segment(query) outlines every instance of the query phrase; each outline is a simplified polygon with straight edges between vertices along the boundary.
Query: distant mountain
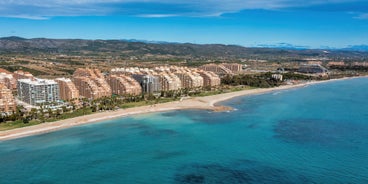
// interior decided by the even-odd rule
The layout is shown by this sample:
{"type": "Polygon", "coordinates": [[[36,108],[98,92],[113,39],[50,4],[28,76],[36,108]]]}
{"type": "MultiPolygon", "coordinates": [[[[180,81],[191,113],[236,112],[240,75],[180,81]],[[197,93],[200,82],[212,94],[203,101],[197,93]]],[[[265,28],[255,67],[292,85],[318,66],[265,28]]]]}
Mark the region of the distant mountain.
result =
{"type": "Polygon", "coordinates": [[[261,45],[252,48],[235,45],[211,44],[172,43],[168,42],[162,42],[138,40],[94,40],[72,39],[54,39],[40,38],[28,39],[17,37],[5,37],[0,39],[0,53],[31,54],[58,54],[81,55],[105,55],[116,56],[129,58],[133,56],[142,59],[150,59],[154,58],[163,59],[168,59],[172,58],[190,60],[215,60],[219,61],[239,59],[250,59],[254,60],[261,59],[275,61],[287,60],[288,61],[297,61],[310,58],[348,58],[352,59],[357,58],[359,59],[368,57],[368,52],[364,52],[352,50],[332,50],[312,49],[302,46],[296,46],[286,43],[282,43],[275,45],[261,45]]]}
{"type": "Polygon", "coordinates": [[[159,41],[149,40],[133,39],[121,39],[121,41],[132,42],[138,42],[145,43],[160,44],[180,44],[179,42],[175,42],[159,41]]]}
{"type": "Polygon", "coordinates": [[[10,36],[12,37],[4,37],[0,38],[0,40],[4,40],[15,41],[22,41],[27,40],[25,38],[14,36],[10,36]]]}
{"type": "Polygon", "coordinates": [[[310,49],[310,47],[306,46],[292,45],[294,44],[284,43],[278,43],[274,44],[259,44],[255,47],[267,48],[271,48],[286,49],[299,50],[303,50],[310,49]]]}
{"type": "Polygon", "coordinates": [[[352,45],[346,48],[341,49],[343,50],[356,51],[358,51],[364,52],[368,51],[368,45],[352,45]]]}

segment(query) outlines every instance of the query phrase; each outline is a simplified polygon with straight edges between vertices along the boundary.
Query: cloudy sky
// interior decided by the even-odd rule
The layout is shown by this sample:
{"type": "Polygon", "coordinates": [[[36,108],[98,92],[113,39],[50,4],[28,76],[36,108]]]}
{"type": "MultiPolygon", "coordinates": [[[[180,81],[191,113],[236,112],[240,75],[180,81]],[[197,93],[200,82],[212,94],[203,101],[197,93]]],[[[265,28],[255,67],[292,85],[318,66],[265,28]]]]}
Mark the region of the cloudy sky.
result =
{"type": "Polygon", "coordinates": [[[335,47],[339,48],[353,45],[368,44],[368,0],[195,0],[52,0],[0,0],[0,37],[11,36],[19,36],[27,38],[45,37],[50,38],[115,39],[135,39],[177,42],[234,44],[246,46],[273,45],[281,43],[286,43],[313,48],[335,47]]]}

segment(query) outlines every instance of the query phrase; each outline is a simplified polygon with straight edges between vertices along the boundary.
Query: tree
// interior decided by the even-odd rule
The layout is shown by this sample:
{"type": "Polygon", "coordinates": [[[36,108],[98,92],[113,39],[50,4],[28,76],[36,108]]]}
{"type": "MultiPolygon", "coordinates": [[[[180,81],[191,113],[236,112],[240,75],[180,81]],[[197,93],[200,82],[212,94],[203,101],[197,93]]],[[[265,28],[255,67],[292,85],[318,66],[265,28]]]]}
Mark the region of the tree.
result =
{"type": "Polygon", "coordinates": [[[4,118],[3,113],[0,113],[0,123],[4,122],[4,118]]]}
{"type": "Polygon", "coordinates": [[[24,117],[22,120],[22,121],[24,124],[28,124],[29,122],[29,117],[24,117]]]}
{"type": "Polygon", "coordinates": [[[53,113],[51,108],[49,108],[47,109],[48,113],[48,117],[50,117],[48,118],[53,117],[53,113]]]}
{"type": "Polygon", "coordinates": [[[32,108],[29,113],[29,114],[32,120],[33,119],[37,119],[37,109],[36,108],[32,108]]]}

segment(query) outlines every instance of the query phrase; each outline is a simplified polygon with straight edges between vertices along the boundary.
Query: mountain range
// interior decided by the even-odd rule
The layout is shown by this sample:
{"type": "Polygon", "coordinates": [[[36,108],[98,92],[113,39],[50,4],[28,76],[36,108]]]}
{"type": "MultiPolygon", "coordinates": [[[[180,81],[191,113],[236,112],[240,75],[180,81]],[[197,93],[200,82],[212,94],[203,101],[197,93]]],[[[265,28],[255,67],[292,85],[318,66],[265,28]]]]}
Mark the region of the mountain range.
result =
{"type": "Polygon", "coordinates": [[[217,59],[221,60],[228,59],[274,59],[276,60],[284,58],[290,59],[300,59],[312,57],[347,58],[368,58],[368,45],[350,46],[344,49],[311,49],[301,46],[294,46],[290,44],[284,43],[273,45],[260,45],[256,47],[245,47],[236,45],[208,44],[176,43],[138,40],[95,40],[73,39],[57,39],[39,38],[27,39],[13,36],[0,38],[0,53],[5,54],[60,54],[83,55],[109,54],[113,56],[129,57],[160,56],[185,58],[194,59],[217,59]]]}

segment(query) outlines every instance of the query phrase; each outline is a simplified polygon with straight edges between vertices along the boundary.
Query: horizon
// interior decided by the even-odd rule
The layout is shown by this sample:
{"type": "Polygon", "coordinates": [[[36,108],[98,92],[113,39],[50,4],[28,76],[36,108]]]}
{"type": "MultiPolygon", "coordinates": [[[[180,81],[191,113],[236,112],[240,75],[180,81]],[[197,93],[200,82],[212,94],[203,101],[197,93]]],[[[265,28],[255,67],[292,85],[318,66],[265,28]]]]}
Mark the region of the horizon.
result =
{"type": "Polygon", "coordinates": [[[109,0],[105,1],[97,0],[82,0],[60,1],[37,0],[30,2],[26,2],[19,0],[0,2],[0,25],[0,37],[16,36],[29,39],[34,38],[108,40],[139,40],[161,42],[237,45],[247,47],[277,47],[281,46],[309,49],[338,49],[356,45],[368,45],[368,0],[334,0],[326,2],[321,0],[303,1],[296,2],[289,0],[258,1],[254,0],[243,1],[239,0],[230,0],[225,3],[215,0],[208,0],[197,2],[192,0],[186,1],[181,0],[173,2],[165,0],[109,0]]]}
{"type": "Polygon", "coordinates": [[[212,43],[198,43],[184,42],[166,41],[156,40],[152,40],[134,39],[136,38],[128,39],[124,38],[118,39],[94,39],[72,38],[55,38],[41,37],[37,37],[27,38],[14,35],[10,36],[2,37],[0,37],[0,39],[7,39],[16,38],[28,40],[37,39],[63,40],[79,40],[96,41],[100,40],[105,41],[116,41],[135,42],[139,43],[156,44],[183,44],[206,45],[214,45],[235,46],[249,48],[281,49],[300,50],[333,50],[360,51],[364,52],[368,51],[368,44],[354,45],[348,45],[345,47],[339,48],[333,47],[329,47],[311,48],[306,46],[302,46],[294,45],[287,43],[265,44],[261,44],[254,46],[245,46],[237,44],[212,43]]]}

